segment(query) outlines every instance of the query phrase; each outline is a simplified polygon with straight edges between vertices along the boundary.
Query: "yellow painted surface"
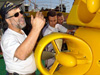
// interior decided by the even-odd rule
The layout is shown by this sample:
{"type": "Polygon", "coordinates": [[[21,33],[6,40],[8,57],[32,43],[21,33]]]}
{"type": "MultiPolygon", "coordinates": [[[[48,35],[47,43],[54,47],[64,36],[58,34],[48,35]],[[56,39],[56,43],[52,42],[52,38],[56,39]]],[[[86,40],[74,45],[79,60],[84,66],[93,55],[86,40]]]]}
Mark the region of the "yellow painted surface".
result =
{"type": "Polygon", "coordinates": [[[71,10],[68,17],[67,22],[67,23],[71,25],[76,25],[80,27],[76,30],[74,36],[66,34],[60,33],[54,33],[44,37],[38,44],[36,49],[35,54],[36,63],[38,68],[41,72],[44,75],[100,75],[100,0],[75,0],[75,1],[71,10]],[[56,59],[50,70],[48,70],[44,67],[42,66],[41,61],[41,55],[44,48],[49,42],[52,42],[53,45],[56,53],[55,57],[56,59]],[[66,39],[66,43],[68,47],[69,52],[60,52],[56,45],[54,41],[56,39],[60,39],[62,38],[66,39]],[[62,64],[58,71],[55,71],[56,67],[57,69],[58,64],[62,64]]]}
{"type": "MultiPolygon", "coordinates": [[[[31,15],[35,16],[36,12],[25,12],[26,15],[27,13],[27,17],[30,17],[31,15]]],[[[45,18],[46,16],[47,18],[47,15],[48,11],[41,11],[45,18]]],[[[62,12],[62,14],[66,17],[68,14],[69,13],[62,12]]],[[[59,13],[58,11],[57,13],[59,13]]]]}
{"type": "MultiPolygon", "coordinates": [[[[99,72],[100,68],[100,40],[99,42],[100,38],[100,0],[75,0],[74,4],[68,18],[67,22],[68,24],[81,26],[83,27],[79,27],[76,31],[74,36],[75,36],[85,41],[90,47],[91,48],[93,57],[91,58],[93,59],[92,64],[89,70],[85,73],[83,74],[86,75],[100,75],[100,70],[99,72]]],[[[89,63],[91,61],[84,60],[84,63],[83,64],[87,62],[89,63]]],[[[70,48],[71,46],[69,45],[68,47],[70,48]]],[[[79,63],[81,63],[80,60],[79,63]]],[[[72,74],[73,75],[76,73],[72,74]]]]}
{"type": "MultiPolygon", "coordinates": [[[[73,74],[81,75],[86,73],[90,68],[92,64],[92,53],[91,49],[88,45],[87,43],[86,43],[82,40],[78,38],[68,34],[58,33],[53,33],[49,35],[48,35],[41,39],[41,40],[38,44],[35,51],[35,58],[38,69],[40,70],[43,75],[68,75],[66,74],[71,75],[75,75],[73,74]],[[58,38],[62,38],[66,39],[67,45],[68,43],[68,47],[70,51],[71,52],[64,52],[64,53],[59,51],[59,50],[55,48],[57,50],[56,53],[55,57],[56,59],[51,69],[50,70],[49,72],[46,68],[44,68],[41,62],[41,58],[42,52],[46,46],[48,44],[56,39],[60,39],[58,38]],[[62,64],[63,65],[58,71],[54,72],[57,67],[58,64],[62,64]]],[[[56,46],[55,44],[54,46],[56,46]]]]}
{"type": "Polygon", "coordinates": [[[94,13],[98,11],[100,7],[100,0],[87,0],[87,6],[88,10],[92,13],[94,13]]]}
{"type": "Polygon", "coordinates": [[[87,42],[87,43],[90,47],[92,51],[93,57],[93,61],[91,67],[85,75],[100,75],[100,29],[92,28],[80,27],[82,28],[80,28],[76,31],[75,36],[76,36],[82,39],[86,42],[87,42]]]}
{"type": "MultiPolygon", "coordinates": [[[[96,11],[98,12],[92,13],[88,10],[86,0],[75,0],[74,4],[71,10],[67,20],[67,23],[73,25],[82,26],[91,27],[100,28],[100,11],[99,13],[100,10],[96,11]]],[[[96,7],[100,6],[98,5],[97,4],[100,4],[96,2],[95,1],[96,5],[98,6],[94,6],[96,7]]],[[[90,5],[88,6],[92,7],[92,5],[90,5]]],[[[96,1],[98,0],[93,0],[96,1]]],[[[88,0],[90,1],[92,0],[88,0]]],[[[89,3],[88,2],[88,4],[89,4],[89,3]]],[[[91,9],[92,9],[93,8],[91,8],[91,9]]]]}

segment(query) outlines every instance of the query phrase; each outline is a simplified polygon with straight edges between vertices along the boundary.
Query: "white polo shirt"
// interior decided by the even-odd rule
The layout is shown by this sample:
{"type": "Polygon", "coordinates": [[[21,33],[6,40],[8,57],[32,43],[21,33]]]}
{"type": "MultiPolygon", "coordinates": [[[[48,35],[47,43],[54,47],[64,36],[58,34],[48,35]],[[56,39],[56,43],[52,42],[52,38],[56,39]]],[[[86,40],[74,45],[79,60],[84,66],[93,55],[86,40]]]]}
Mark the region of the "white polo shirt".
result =
{"type": "MultiPolygon", "coordinates": [[[[66,33],[67,32],[67,28],[66,28],[63,26],[59,24],[57,24],[56,23],[55,28],[50,26],[48,23],[47,27],[46,25],[42,32],[43,36],[45,36],[54,32],[59,32],[66,33]]],[[[53,48],[52,44],[49,44],[46,48],[46,50],[50,51],[54,49],[53,48]]]]}
{"type": "Polygon", "coordinates": [[[27,74],[32,73],[36,71],[36,68],[34,55],[32,52],[31,55],[25,60],[21,60],[15,57],[14,56],[16,50],[19,46],[27,37],[25,33],[24,32],[23,30],[23,32],[24,34],[20,34],[8,28],[5,32],[3,36],[2,37],[1,42],[1,46],[3,53],[4,58],[6,66],[6,70],[10,73],[17,72],[15,73],[23,74],[27,74]]]}
{"type": "Polygon", "coordinates": [[[51,25],[48,25],[44,28],[42,33],[43,35],[44,36],[45,36],[52,33],[53,32],[59,32],[66,33],[67,32],[67,28],[66,28],[63,26],[59,24],[57,24],[56,23],[55,28],[50,26],[51,25]]]}

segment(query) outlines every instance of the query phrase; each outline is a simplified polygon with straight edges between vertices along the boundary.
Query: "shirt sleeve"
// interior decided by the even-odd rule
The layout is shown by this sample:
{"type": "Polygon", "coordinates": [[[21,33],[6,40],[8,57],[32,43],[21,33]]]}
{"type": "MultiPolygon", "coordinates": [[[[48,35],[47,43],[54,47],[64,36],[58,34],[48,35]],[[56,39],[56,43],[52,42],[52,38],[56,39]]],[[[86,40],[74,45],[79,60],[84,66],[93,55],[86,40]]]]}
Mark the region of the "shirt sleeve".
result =
{"type": "Polygon", "coordinates": [[[63,26],[59,24],[56,24],[56,28],[59,29],[57,30],[63,33],[66,33],[68,29],[63,26]]]}
{"type": "Polygon", "coordinates": [[[19,59],[14,56],[15,55],[15,51],[16,51],[20,44],[16,38],[17,37],[11,36],[10,37],[6,37],[8,38],[3,39],[1,44],[2,44],[3,51],[5,56],[10,59],[14,61],[17,61],[19,59]]]}

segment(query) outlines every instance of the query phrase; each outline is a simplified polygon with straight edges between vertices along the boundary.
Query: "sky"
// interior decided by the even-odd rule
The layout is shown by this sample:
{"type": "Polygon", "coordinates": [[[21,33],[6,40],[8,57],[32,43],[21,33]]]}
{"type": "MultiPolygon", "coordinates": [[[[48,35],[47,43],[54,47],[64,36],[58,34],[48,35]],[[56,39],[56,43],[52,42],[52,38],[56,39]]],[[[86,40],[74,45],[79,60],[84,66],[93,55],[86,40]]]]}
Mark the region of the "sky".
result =
{"type": "MultiPolygon", "coordinates": [[[[36,3],[38,5],[38,9],[42,9],[40,8],[44,7],[44,9],[47,8],[51,8],[52,9],[56,7],[57,5],[58,7],[60,3],[61,5],[61,1],[63,5],[64,3],[66,7],[66,12],[69,13],[72,7],[73,1],[75,0],[31,0],[32,4],[31,2],[30,9],[34,9],[34,4],[32,3],[36,3]]],[[[27,0],[25,0],[25,4],[29,4],[29,1],[27,0]]]]}

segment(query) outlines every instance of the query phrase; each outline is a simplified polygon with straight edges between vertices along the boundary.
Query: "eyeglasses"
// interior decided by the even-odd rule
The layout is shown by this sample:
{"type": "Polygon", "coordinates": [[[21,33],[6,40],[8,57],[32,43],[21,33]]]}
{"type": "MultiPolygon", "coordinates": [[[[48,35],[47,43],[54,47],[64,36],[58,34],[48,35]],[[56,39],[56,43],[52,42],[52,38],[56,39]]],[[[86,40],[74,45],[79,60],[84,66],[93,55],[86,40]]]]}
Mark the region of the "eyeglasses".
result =
{"type": "Polygon", "coordinates": [[[20,14],[24,14],[24,12],[22,11],[18,12],[17,12],[12,16],[6,18],[17,17],[18,17],[20,12],[20,14]]]}

